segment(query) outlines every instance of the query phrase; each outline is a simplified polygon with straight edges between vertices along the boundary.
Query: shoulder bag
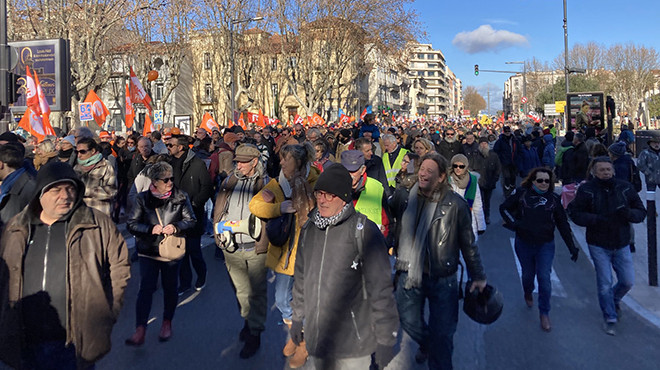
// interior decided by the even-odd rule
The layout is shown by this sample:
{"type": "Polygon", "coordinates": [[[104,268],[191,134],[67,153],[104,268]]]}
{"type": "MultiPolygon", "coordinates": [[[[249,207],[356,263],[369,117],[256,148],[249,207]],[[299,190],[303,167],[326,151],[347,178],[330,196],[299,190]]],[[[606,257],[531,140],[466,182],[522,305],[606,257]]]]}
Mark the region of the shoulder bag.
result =
{"type": "MultiPolygon", "coordinates": [[[[179,236],[171,235],[162,235],[164,236],[159,245],[158,251],[161,258],[170,261],[175,261],[179,260],[184,257],[186,249],[185,248],[185,238],[179,236]]],[[[155,209],[160,225],[164,226],[161,218],[157,208],[155,209]]]]}

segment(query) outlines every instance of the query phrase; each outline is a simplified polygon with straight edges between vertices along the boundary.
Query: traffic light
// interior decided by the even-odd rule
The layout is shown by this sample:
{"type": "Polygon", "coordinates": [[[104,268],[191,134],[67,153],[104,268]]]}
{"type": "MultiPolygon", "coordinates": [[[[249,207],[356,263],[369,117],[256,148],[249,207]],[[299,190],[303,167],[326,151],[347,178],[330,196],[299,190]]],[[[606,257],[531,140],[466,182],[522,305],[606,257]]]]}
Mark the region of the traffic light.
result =
{"type": "Polygon", "coordinates": [[[8,73],[7,82],[7,90],[8,104],[13,104],[17,102],[20,95],[18,91],[21,87],[18,82],[21,77],[21,75],[10,72],[6,72],[8,73]]]}
{"type": "Polygon", "coordinates": [[[479,66],[477,63],[474,67],[474,72],[475,76],[478,76],[479,74],[479,66]]]}

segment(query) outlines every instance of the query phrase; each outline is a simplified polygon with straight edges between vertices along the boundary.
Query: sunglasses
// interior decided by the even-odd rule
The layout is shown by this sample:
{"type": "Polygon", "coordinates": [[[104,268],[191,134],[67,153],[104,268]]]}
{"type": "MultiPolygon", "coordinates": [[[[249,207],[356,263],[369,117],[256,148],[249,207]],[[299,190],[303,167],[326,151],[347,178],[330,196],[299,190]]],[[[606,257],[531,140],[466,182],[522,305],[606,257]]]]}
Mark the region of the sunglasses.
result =
{"type": "Polygon", "coordinates": [[[446,136],[453,136],[456,134],[451,133],[447,133],[446,136]]]}
{"type": "Polygon", "coordinates": [[[452,167],[455,168],[465,169],[466,167],[466,165],[463,165],[453,164],[452,167]]]}
{"type": "Polygon", "coordinates": [[[86,150],[82,149],[84,150],[78,150],[77,152],[80,154],[84,155],[88,153],[89,152],[91,152],[91,150],[86,150]]]}
{"type": "Polygon", "coordinates": [[[167,148],[171,148],[174,147],[174,144],[168,143],[166,145],[167,148]]]}
{"type": "Polygon", "coordinates": [[[541,184],[543,183],[550,184],[551,180],[549,179],[541,179],[537,178],[536,180],[535,178],[535,182],[541,184]]]}
{"type": "Polygon", "coordinates": [[[169,177],[160,179],[159,180],[166,184],[170,182],[171,180],[172,182],[174,178],[172,177],[169,177]]]}

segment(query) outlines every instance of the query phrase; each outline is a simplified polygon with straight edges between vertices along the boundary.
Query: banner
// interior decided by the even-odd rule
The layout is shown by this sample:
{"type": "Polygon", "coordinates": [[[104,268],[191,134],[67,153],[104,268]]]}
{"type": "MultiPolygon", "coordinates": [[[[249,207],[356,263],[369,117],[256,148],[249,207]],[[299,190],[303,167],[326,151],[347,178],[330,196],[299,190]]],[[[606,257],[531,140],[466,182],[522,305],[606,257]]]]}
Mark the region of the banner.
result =
{"type": "Polygon", "coordinates": [[[105,122],[106,118],[110,113],[105,105],[94,91],[95,90],[90,90],[86,98],[85,98],[84,102],[88,103],[92,103],[92,111],[94,119],[99,126],[102,126],[105,122]]]}

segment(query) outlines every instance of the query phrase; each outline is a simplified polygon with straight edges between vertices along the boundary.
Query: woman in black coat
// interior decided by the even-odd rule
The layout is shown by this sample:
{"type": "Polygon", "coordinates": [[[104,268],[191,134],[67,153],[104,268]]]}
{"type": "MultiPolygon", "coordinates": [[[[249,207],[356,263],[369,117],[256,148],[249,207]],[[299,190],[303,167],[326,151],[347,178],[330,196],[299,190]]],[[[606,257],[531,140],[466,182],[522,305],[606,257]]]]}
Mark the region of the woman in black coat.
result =
{"type": "Polygon", "coordinates": [[[559,196],[554,193],[554,181],[552,169],[544,167],[538,167],[531,170],[529,174],[519,187],[508,197],[500,207],[500,211],[506,227],[515,231],[515,251],[522,269],[522,280],[525,302],[530,309],[533,305],[534,278],[537,278],[539,285],[538,289],[539,295],[538,300],[541,328],[547,332],[551,330],[551,326],[549,318],[551,290],[551,270],[555,252],[554,231],[556,226],[569,250],[573,261],[577,260],[579,250],[575,245],[571,229],[559,196]]]}
{"type": "Polygon", "coordinates": [[[139,255],[140,273],[140,287],[136,304],[136,332],[126,341],[127,345],[139,346],[144,343],[146,328],[152,302],[152,296],[156,289],[158,276],[160,272],[164,299],[164,309],[162,326],[159,337],[160,342],[168,340],[172,334],[171,323],[178,300],[178,280],[180,260],[173,261],[162,258],[159,254],[159,244],[166,235],[182,236],[184,232],[195,225],[196,219],[188,195],[184,192],[174,187],[172,166],[165,162],[156,162],[148,169],[146,175],[152,181],[148,190],[138,194],[135,204],[132,208],[128,223],[128,230],[136,236],[136,247],[139,255]]]}

